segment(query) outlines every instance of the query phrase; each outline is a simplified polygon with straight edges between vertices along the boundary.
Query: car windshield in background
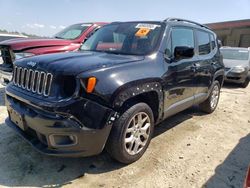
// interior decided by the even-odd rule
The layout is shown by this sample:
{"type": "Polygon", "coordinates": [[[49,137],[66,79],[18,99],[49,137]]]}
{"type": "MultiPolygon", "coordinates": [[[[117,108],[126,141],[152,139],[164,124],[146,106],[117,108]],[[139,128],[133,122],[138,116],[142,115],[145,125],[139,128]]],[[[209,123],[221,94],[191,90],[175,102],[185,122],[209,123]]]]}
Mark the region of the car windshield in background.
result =
{"type": "Polygon", "coordinates": [[[72,40],[77,38],[90,26],[92,25],[90,24],[74,24],[76,25],[72,25],[64,29],[60,32],[53,36],[56,38],[61,39],[63,39],[72,40]]]}
{"type": "Polygon", "coordinates": [[[119,54],[136,55],[146,55],[152,53],[156,49],[159,42],[160,36],[162,32],[162,27],[161,23],[155,22],[151,23],[132,22],[128,23],[115,23],[105,26],[100,29],[93,35],[82,45],[81,50],[95,51],[99,51],[109,53],[119,54]]]}
{"type": "Polygon", "coordinates": [[[240,49],[221,49],[221,53],[222,53],[224,59],[239,60],[248,60],[249,58],[249,51],[240,49]]]}

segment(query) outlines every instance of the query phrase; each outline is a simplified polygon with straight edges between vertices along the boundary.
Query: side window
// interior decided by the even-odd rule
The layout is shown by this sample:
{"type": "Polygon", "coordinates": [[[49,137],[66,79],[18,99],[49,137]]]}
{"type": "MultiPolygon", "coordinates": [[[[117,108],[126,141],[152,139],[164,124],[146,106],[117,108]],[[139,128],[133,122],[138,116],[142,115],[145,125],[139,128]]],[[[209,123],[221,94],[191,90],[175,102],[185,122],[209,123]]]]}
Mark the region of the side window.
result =
{"type": "Polygon", "coordinates": [[[172,54],[174,51],[175,47],[179,46],[183,46],[192,47],[194,48],[194,34],[192,29],[184,28],[174,28],[173,27],[171,36],[172,38],[172,54]]]}
{"type": "Polygon", "coordinates": [[[216,46],[214,35],[210,34],[211,46],[212,50],[214,50],[216,46]]]}
{"type": "Polygon", "coordinates": [[[200,55],[204,55],[209,54],[211,50],[210,47],[210,43],[209,34],[206,32],[201,31],[197,31],[198,46],[199,54],[200,55]]]}

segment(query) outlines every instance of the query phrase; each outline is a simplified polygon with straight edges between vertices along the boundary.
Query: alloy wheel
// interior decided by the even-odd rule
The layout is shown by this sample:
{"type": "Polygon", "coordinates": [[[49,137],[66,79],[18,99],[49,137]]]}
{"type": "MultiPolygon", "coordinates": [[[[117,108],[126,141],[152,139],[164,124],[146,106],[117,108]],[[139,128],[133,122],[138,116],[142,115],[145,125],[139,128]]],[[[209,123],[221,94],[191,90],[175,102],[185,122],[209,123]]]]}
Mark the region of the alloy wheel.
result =
{"type": "Polygon", "coordinates": [[[130,120],[125,133],[125,138],[124,143],[125,149],[129,155],[135,155],[137,154],[143,149],[147,142],[149,138],[150,132],[151,124],[149,116],[145,113],[144,112],[140,112],[136,114],[130,120]]]}
{"type": "Polygon", "coordinates": [[[216,108],[219,98],[219,86],[217,85],[215,85],[212,92],[210,103],[212,109],[216,108]]]}

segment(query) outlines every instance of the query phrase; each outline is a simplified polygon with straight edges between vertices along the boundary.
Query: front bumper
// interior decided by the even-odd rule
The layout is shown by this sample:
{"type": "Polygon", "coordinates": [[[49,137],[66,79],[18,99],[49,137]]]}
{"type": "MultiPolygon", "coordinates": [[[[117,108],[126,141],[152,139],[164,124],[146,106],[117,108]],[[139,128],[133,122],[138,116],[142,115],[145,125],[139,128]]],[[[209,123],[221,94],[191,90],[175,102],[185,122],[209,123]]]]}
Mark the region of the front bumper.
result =
{"type": "Polygon", "coordinates": [[[225,73],[225,82],[238,83],[240,84],[245,82],[246,78],[247,78],[249,73],[247,72],[249,71],[246,71],[241,73],[237,73],[229,71],[228,71],[226,72],[225,73]]]}
{"type": "MultiPolygon", "coordinates": [[[[84,121],[79,122],[76,117],[71,114],[68,114],[67,111],[61,112],[57,111],[61,108],[57,108],[55,113],[52,108],[44,110],[39,109],[15,98],[15,96],[9,92],[7,86],[6,93],[6,104],[9,116],[6,120],[6,125],[12,128],[20,135],[39,151],[49,155],[71,157],[92,156],[101,153],[104,147],[110,132],[112,125],[112,119],[113,121],[115,112],[100,105],[94,105],[100,113],[95,116],[101,116],[102,121],[100,123],[103,125],[93,125],[93,127],[86,127],[84,121]]],[[[87,107],[86,103],[93,103],[87,99],[83,99],[74,103],[82,102],[87,107]]],[[[84,110],[83,111],[82,116],[86,116],[85,118],[89,121],[96,122],[88,117],[90,116],[84,114],[84,110]]],[[[72,104],[77,107],[80,104],[72,104]]],[[[61,109],[68,109],[65,106],[61,109]]]]}
{"type": "Polygon", "coordinates": [[[12,72],[8,72],[0,70],[0,84],[5,85],[7,85],[12,79],[12,72]]]}

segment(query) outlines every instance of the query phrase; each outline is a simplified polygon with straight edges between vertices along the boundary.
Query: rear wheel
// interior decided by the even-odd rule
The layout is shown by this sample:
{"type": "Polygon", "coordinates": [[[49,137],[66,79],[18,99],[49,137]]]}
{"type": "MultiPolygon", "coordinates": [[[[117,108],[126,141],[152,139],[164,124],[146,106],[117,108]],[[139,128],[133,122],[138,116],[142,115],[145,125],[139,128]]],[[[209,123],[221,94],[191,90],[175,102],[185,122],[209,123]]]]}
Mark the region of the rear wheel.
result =
{"type": "Polygon", "coordinates": [[[213,86],[212,85],[212,90],[207,100],[202,103],[199,105],[202,111],[206,112],[207,113],[212,113],[216,108],[218,104],[220,95],[220,85],[218,81],[216,80],[215,79],[213,86]]]}
{"type": "Polygon", "coordinates": [[[111,131],[106,148],[111,157],[122,163],[128,164],[133,162],[139,159],[143,155],[147,148],[149,144],[152,137],[154,126],[154,121],[153,114],[151,108],[147,104],[143,103],[139,103],[134,105],[124,112],[120,118],[115,122],[111,131]]]}
{"type": "Polygon", "coordinates": [[[249,85],[249,77],[247,77],[244,83],[241,84],[242,87],[245,88],[249,85]]]}

